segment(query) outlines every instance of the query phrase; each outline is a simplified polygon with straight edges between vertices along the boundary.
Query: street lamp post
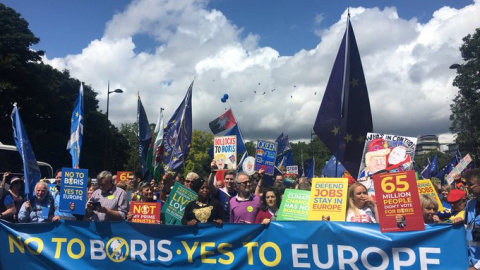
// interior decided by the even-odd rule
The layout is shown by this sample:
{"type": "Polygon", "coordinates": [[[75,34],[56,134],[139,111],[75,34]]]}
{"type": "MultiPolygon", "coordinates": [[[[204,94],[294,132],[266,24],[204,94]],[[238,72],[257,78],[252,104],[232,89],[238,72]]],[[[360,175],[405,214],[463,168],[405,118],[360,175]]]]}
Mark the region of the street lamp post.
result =
{"type": "Polygon", "coordinates": [[[104,153],[104,169],[108,170],[111,168],[108,168],[109,160],[110,156],[109,139],[110,135],[109,122],[109,95],[112,93],[123,93],[123,90],[121,89],[116,89],[112,91],[109,90],[109,82],[108,80],[107,93],[107,106],[106,110],[107,124],[108,125],[106,134],[105,139],[105,147],[106,149],[104,153]]]}
{"type": "Polygon", "coordinates": [[[123,93],[123,90],[121,89],[116,89],[112,91],[109,90],[109,82],[108,80],[107,95],[107,105],[106,112],[107,120],[108,122],[109,108],[109,95],[112,93],[123,93]]]}

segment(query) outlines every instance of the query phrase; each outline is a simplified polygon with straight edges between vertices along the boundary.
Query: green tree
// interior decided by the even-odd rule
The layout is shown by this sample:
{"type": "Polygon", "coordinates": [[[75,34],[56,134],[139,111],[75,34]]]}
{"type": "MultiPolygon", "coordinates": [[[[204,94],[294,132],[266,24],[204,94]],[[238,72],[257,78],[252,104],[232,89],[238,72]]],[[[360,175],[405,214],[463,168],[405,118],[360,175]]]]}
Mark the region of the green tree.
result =
{"type": "MultiPolygon", "coordinates": [[[[28,28],[28,23],[17,13],[12,9],[0,3],[0,131],[0,141],[5,144],[14,144],[10,117],[13,103],[17,102],[20,113],[37,159],[48,162],[55,168],[71,167],[71,158],[66,146],[70,136],[71,113],[80,88],[80,81],[70,77],[69,71],[59,71],[48,65],[39,62],[42,51],[33,51],[29,47],[40,41],[28,28]]],[[[95,176],[99,171],[106,169],[114,171],[122,168],[127,158],[126,153],[128,149],[126,140],[98,109],[97,95],[90,86],[84,85],[84,98],[85,124],[80,166],[89,169],[90,176],[95,176]],[[108,150],[105,145],[105,138],[109,138],[110,157],[106,161],[104,153],[108,150]]]]}
{"type": "Polygon", "coordinates": [[[245,141],[245,146],[249,155],[249,156],[253,156],[254,157],[256,153],[256,142],[252,141],[247,141],[246,143],[245,141]]]}
{"type": "Polygon", "coordinates": [[[329,159],[331,155],[328,149],[318,137],[314,136],[310,142],[303,142],[291,143],[292,150],[293,154],[294,164],[299,166],[299,168],[302,168],[302,161],[304,162],[310,158],[314,157],[315,161],[315,170],[314,175],[320,176],[323,169],[325,165],[325,162],[329,159]]]}
{"type": "Polygon", "coordinates": [[[135,121],[135,123],[129,123],[121,124],[120,132],[126,140],[128,145],[127,150],[128,148],[128,157],[124,165],[124,169],[128,171],[135,171],[139,170],[140,166],[139,157],[139,152],[134,150],[138,148],[138,142],[137,135],[138,125],[135,121]]]}
{"type": "Polygon", "coordinates": [[[478,28],[473,35],[470,34],[463,38],[464,43],[460,48],[461,55],[465,63],[461,65],[457,68],[457,75],[452,84],[460,89],[453,101],[450,118],[452,122],[450,130],[457,135],[456,142],[459,145],[461,152],[470,152],[477,163],[480,157],[480,76],[480,28],[478,28]]]}
{"type": "Polygon", "coordinates": [[[214,137],[211,133],[199,130],[193,130],[192,136],[191,147],[185,163],[184,169],[184,173],[195,172],[200,175],[200,177],[208,176],[210,172],[210,168],[211,158],[208,153],[209,149],[213,146],[213,141],[214,137]]]}

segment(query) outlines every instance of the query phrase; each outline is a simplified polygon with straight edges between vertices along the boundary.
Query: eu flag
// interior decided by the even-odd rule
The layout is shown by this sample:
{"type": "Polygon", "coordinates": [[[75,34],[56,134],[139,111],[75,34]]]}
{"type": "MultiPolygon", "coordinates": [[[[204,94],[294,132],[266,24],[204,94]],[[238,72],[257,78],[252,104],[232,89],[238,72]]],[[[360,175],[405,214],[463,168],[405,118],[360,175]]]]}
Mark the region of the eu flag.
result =
{"type": "Polygon", "coordinates": [[[277,155],[275,163],[277,167],[281,170],[285,170],[286,166],[294,165],[293,164],[293,156],[291,147],[289,141],[288,135],[285,135],[285,137],[283,133],[276,139],[277,145],[277,155]]]}
{"type": "Polygon", "coordinates": [[[17,107],[16,102],[11,115],[13,131],[13,135],[17,149],[21,156],[23,163],[24,174],[25,180],[25,193],[28,199],[33,198],[34,194],[34,190],[36,183],[40,180],[41,176],[40,170],[35,157],[22,121],[19,113],[17,107]]]}
{"type": "Polygon", "coordinates": [[[164,152],[162,160],[167,170],[176,171],[185,161],[188,155],[192,137],[192,94],[193,82],[192,82],[183,101],[177,109],[165,128],[164,135],[164,152]]]}
{"type": "Polygon", "coordinates": [[[83,86],[81,82],[78,96],[72,113],[71,122],[71,129],[70,133],[71,135],[67,145],[67,151],[69,148],[72,158],[72,168],[79,167],[80,154],[81,150],[83,133],[84,119],[84,113],[83,90],[83,86]]]}
{"type": "Polygon", "coordinates": [[[336,160],[335,156],[332,155],[322,171],[322,175],[325,177],[342,177],[345,171],[345,169],[343,165],[339,162],[336,160]]]}
{"type": "Polygon", "coordinates": [[[431,176],[435,175],[436,171],[437,173],[438,167],[437,160],[437,156],[436,154],[433,158],[432,162],[431,162],[429,170],[430,170],[430,174],[431,176]]]}
{"type": "Polygon", "coordinates": [[[312,178],[314,177],[315,161],[313,157],[312,158],[306,161],[305,160],[304,167],[304,177],[308,178],[312,178]]]}
{"type": "Polygon", "coordinates": [[[314,126],[314,130],[317,135],[344,166],[354,178],[357,178],[364,145],[365,137],[367,133],[373,130],[372,118],[367,88],[360,57],[352,26],[348,16],[347,23],[347,28],[343,37],[323,98],[314,126]]]}
{"type": "Polygon", "coordinates": [[[150,129],[148,120],[142,103],[139,95],[138,94],[137,111],[138,133],[137,137],[139,145],[139,153],[141,169],[141,172],[144,177],[146,176],[148,169],[146,161],[147,157],[148,149],[151,141],[152,135],[150,129]]]}

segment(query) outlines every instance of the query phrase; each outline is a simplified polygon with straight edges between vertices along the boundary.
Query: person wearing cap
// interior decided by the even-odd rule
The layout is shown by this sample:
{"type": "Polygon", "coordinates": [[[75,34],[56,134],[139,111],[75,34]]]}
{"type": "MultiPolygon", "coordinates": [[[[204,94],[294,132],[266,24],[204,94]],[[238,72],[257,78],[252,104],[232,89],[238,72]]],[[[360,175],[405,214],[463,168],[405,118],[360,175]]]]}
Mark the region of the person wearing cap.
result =
{"type": "Polygon", "coordinates": [[[387,157],[391,150],[387,146],[387,144],[385,140],[381,138],[377,138],[369,142],[367,149],[369,149],[365,155],[365,166],[366,166],[359,176],[358,181],[364,185],[367,189],[369,195],[374,197],[374,189],[372,175],[378,172],[385,170],[387,166],[387,157]]]}
{"type": "Polygon", "coordinates": [[[463,223],[464,221],[466,201],[466,192],[462,190],[458,189],[453,189],[455,190],[451,190],[447,198],[447,202],[449,202],[451,206],[452,216],[451,214],[450,220],[452,224],[456,224],[463,223]]]}
{"type": "MultiPolygon", "coordinates": [[[[19,212],[22,205],[24,201],[23,195],[24,185],[24,180],[19,177],[15,176],[10,180],[10,186],[8,191],[14,202],[17,213],[19,212]]],[[[14,215],[14,222],[17,222],[18,220],[16,215],[14,215]]]]}
{"type": "MultiPolygon", "coordinates": [[[[2,219],[10,222],[14,222],[14,216],[17,212],[14,201],[11,195],[4,187],[0,187],[0,219],[2,219]]],[[[4,173],[4,178],[8,177],[9,173],[4,173]]],[[[10,183],[16,178],[19,179],[18,177],[13,177],[10,183]]]]}
{"type": "Polygon", "coordinates": [[[480,169],[476,168],[467,173],[466,178],[466,184],[470,194],[473,194],[474,198],[470,200],[466,203],[465,213],[466,233],[466,237],[468,249],[468,254],[470,265],[469,270],[473,270],[477,269],[480,270],[480,203],[480,169]]]}

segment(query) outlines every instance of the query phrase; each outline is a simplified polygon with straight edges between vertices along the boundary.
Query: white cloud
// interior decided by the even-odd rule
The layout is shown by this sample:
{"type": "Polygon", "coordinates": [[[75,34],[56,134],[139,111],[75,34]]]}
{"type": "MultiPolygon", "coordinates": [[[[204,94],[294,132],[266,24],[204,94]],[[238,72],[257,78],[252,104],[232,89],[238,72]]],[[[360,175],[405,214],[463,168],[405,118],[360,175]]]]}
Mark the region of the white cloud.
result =
{"type": "MultiPolygon", "coordinates": [[[[94,40],[79,54],[44,61],[59,69],[69,69],[71,75],[91,85],[99,92],[100,106],[105,111],[107,79],[111,82],[110,89],[122,88],[126,93],[110,95],[110,119],[115,125],[136,121],[136,95],[139,90],[151,123],[157,119],[159,106],[165,108],[164,116],[168,119],[182,100],[191,81],[195,78],[193,97],[194,128],[208,130],[208,122],[220,115],[228,105],[219,102],[224,93],[229,93],[229,101],[245,136],[249,139],[266,138],[273,139],[283,132],[293,140],[310,138],[310,134],[341,39],[345,30],[346,11],[337,23],[314,31],[321,34],[321,41],[314,50],[301,50],[293,56],[281,56],[274,48],[257,46],[259,37],[256,33],[241,38],[242,29],[232,24],[220,11],[207,9],[206,1],[184,0],[135,0],[122,12],[117,13],[106,25],[104,36],[99,40],[94,40]],[[148,52],[136,52],[135,35],[147,35],[155,41],[155,49],[148,52]]],[[[369,9],[361,7],[350,9],[352,23],[361,55],[372,107],[375,131],[408,136],[448,133],[450,104],[457,90],[451,84],[456,73],[448,68],[450,64],[462,61],[458,49],[462,43],[461,39],[480,25],[480,4],[476,3],[458,10],[446,7],[437,10],[426,24],[421,24],[415,19],[406,20],[399,17],[395,7],[369,9]]],[[[312,24],[312,29],[322,23],[321,13],[312,24]]]]}

